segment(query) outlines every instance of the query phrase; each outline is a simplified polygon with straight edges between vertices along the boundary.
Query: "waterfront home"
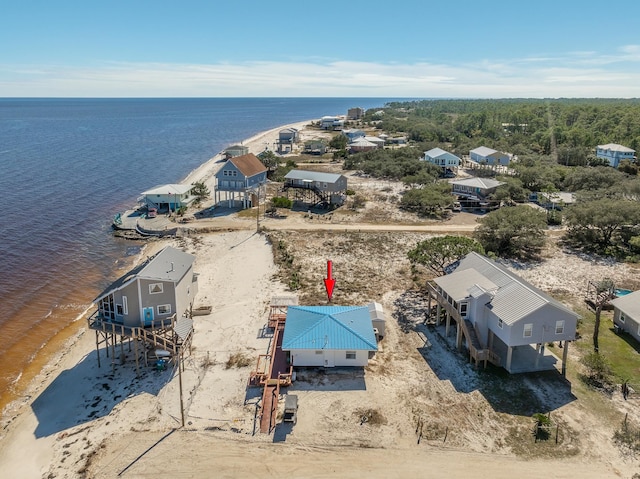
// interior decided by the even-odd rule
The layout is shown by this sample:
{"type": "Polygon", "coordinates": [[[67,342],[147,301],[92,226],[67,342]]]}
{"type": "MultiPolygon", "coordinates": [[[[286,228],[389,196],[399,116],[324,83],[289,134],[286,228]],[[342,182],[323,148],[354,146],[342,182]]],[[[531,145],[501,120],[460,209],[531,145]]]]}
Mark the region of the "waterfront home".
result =
{"type": "Polygon", "coordinates": [[[308,154],[317,155],[322,155],[327,152],[328,146],[326,140],[322,139],[312,139],[305,142],[304,147],[304,153],[308,154]]]}
{"type": "Polygon", "coordinates": [[[289,171],[285,176],[284,187],[285,191],[293,190],[295,193],[295,199],[314,204],[323,203],[327,205],[342,205],[345,201],[347,186],[347,180],[346,176],[339,174],[302,170],[296,170],[289,171]]]}
{"type": "Polygon", "coordinates": [[[224,195],[224,201],[228,201],[228,207],[235,207],[237,200],[243,208],[248,208],[257,203],[260,186],[266,184],[267,169],[263,164],[255,155],[250,153],[245,155],[231,158],[221,167],[215,175],[216,179],[215,198],[216,203],[222,202],[224,195]]]}
{"type": "MultiPolygon", "coordinates": [[[[370,306],[288,306],[281,350],[288,352],[291,364],[295,367],[343,367],[348,366],[363,367],[367,365],[370,358],[378,350],[370,306]]],[[[373,308],[374,313],[378,310],[373,308]]]]}
{"type": "Polygon", "coordinates": [[[249,147],[242,145],[232,145],[224,150],[223,155],[224,153],[224,159],[228,159],[239,156],[245,155],[249,153],[249,147]]]}
{"type": "Polygon", "coordinates": [[[191,311],[198,288],[197,275],[193,270],[194,256],[168,245],[154,256],[120,277],[95,298],[94,302],[98,307],[97,317],[103,322],[119,324],[130,328],[151,326],[159,322],[168,321],[173,316],[180,318],[191,311]]]}
{"type": "Polygon", "coordinates": [[[505,183],[489,178],[469,177],[464,179],[451,181],[452,189],[452,194],[474,201],[485,201],[489,195],[495,192],[498,187],[505,183]]]}
{"type": "Polygon", "coordinates": [[[558,359],[545,348],[548,343],[563,342],[562,374],[565,373],[569,342],[575,340],[578,315],[558,301],[533,286],[503,266],[480,254],[471,252],[450,269],[450,273],[428,282],[429,312],[432,298],[437,302],[436,323],[440,324],[443,311],[445,315],[445,335],[448,336],[452,320],[456,325],[456,345],[459,351],[465,342],[472,360],[477,364],[481,361],[489,362],[502,367],[511,373],[536,371],[554,369],[558,359]]]}
{"type": "Polygon", "coordinates": [[[636,291],[618,297],[610,301],[614,309],[613,321],[616,328],[629,334],[637,341],[640,341],[640,291],[636,291]]]}
{"type": "Polygon", "coordinates": [[[320,121],[320,128],[327,130],[341,130],[344,125],[344,120],[339,117],[335,116],[323,116],[320,121]]]}
{"type": "Polygon", "coordinates": [[[628,160],[632,162],[636,161],[635,150],[618,144],[610,143],[611,144],[598,145],[596,149],[596,157],[608,161],[609,165],[615,168],[619,166],[620,161],[624,160],[628,160]]]}
{"type": "Polygon", "coordinates": [[[510,162],[512,155],[494,150],[484,146],[482,146],[469,151],[470,160],[480,164],[508,166],[510,162]]]}
{"type": "Polygon", "coordinates": [[[148,209],[154,208],[158,211],[175,211],[182,207],[187,207],[197,198],[190,193],[194,185],[175,184],[159,185],[147,191],[142,192],[137,201],[148,209]]]}
{"type": "Polygon", "coordinates": [[[291,152],[293,149],[293,145],[299,141],[299,131],[295,128],[286,128],[279,131],[278,136],[277,144],[279,153],[291,152]]]}
{"type": "Polygon", "coordinates": [[[461,159],[455,155],[449,152],[439,148],[434,148],[430,150],[425,152],[421,160],[427,161],[443,168],[443,170],[452,170],[457,169],[460,165],[461,159]]]}

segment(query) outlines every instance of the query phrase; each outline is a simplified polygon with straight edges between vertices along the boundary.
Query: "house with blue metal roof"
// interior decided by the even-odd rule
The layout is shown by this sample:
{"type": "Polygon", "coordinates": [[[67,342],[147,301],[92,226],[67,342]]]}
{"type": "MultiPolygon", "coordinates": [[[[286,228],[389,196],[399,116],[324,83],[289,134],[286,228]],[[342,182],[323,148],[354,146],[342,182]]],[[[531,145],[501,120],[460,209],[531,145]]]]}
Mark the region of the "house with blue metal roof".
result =
{"type": "Polygon", "coordinates": [[[558,358],[544,349],[547,343],[563,343],[562,373],[565,372],[569,343],[576,338],[578,315],[561,303],[524,280],[503,266],[480,254],[471,252],[450,269],[450,273],[437,278],[428,285],[429,299],[435,298],[437,302],[436,320],[439,324],[443,310],[445,315],[445,336],[448,336],[452,319],[456,326],[456,346],[460,350],[465,342],[472,360],[489,362],[502,367],[511,373],[555,369],[558,358]]]}
{"type": "Polygon", "coordinates": [[[367,306],[288,306],[282,345],[282,350],[288,353],[290,363],[295,367],[339,367],[350,366],[363,367],[367,365],[370,357],[378,350],[376,335],[374,331],[375,309],[367,306]]]}

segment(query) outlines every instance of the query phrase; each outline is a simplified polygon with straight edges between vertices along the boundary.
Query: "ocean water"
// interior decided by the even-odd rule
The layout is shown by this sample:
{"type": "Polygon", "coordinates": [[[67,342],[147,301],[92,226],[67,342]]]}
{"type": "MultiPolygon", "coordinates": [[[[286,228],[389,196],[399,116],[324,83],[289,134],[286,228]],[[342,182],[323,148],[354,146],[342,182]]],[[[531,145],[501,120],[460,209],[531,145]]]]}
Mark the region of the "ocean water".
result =
{"type": "Polygon", "coordinates": [[[17,379],[49,341],[90,306],[91,300],[114,279],[116,269],[126,264],[127,258],[139,250],[139,244],[114,238],[111,234],[110,221],[115,213],[134,205],[139,193],[156,185],[180,181],[190,172],[228,146],[266,130],[289,123],[344,113],[351,107],[378,108],[393,99],[368,98],[235,98],[231,99],[0,99],[0,367],[0,411],[15,392],[17,379]]]}

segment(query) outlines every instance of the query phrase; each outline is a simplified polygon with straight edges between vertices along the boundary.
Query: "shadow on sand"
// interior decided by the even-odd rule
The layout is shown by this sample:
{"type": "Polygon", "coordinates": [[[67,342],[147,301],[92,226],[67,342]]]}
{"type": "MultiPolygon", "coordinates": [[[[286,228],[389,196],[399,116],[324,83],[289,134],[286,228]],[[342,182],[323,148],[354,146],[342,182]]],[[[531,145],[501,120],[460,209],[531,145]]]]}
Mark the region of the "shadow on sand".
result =
{"type": "Polygon", "coordinates": [[[104,350],[101,350],[101,368],[97,364],[96,350],[91,352],[72,368],[63,371],[40,393],[31,406],[38,422],[34,435],[38,438],[49,436],[81,424],[89,422],[109,414],[117,404],[131,397],[143,394],[157,395],[162,388],[169,382],[172,376],[173,364],[169,364],[166,370],[155,370],[151,365],[147,366],[141,361],[139,378],[136,377],[136,370],[132,351],[129,352],[123,365],[116,364],[112,370],[110,359],[104,358],[104,350]]]}
{"type": "Polygon", "coordinates": [[[455,337],[444,338],[444,326],[436,327],[428,327],[420,325],[414,329],[426,343],[417,350],[425,361],[441,381],[449,381],[456,390],[461,393],[480,392],[496,412],[518,415],[530,416],[535,413],[544,413],[555,410],[577,399],[571,391],[571,383],[556,370],[528,373],[510,374],[505,370],[489,363],[485,370],[481,364],[476,368],[468,360],[466,349],[460,352],[455,349],[455,337]]]}

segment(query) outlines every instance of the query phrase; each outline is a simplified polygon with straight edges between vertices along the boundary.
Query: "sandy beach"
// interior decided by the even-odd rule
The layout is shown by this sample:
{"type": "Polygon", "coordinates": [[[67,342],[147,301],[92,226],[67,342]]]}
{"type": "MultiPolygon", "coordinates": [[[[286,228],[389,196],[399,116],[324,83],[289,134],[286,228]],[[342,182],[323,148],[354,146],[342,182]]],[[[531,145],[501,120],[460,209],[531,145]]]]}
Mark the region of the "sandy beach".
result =
{"type": "MultiPolygon", "coordinates": [[[[53,361],[45,366],[18,401],[5,411],[0,431],[0,468],[3,477],[36,478],[195,477],[369,477],[533,477],[584,478],[631,477],[638,468],[638,460],[623,455],[611,444],[612,417],[597,417],[561,383],[546,384],[540,378],[522,378],[555,406],[554,415],[562,420],[564,439],[560,447],[549,444],[524,454],[503,438],[523,435],[530,448],[530,417],[519,417],[504,405],[496,406],[480,387],[472,367],[463,358],[452,355],[450,345],[435,333],[424,336],[402,330],[394,312],[410,303],[406,294],[409,266],[404,250],[414,244],[421,232],[447,228],[447,224],[397,227],[405,232],[393,241],[394,228],[352,226],[361,230],[348,240],[339,236],[346,224],[324,225],[292,219],[294,231],[289,240],[298,243],[302,264],[321,289],[324,257],[317,252],[332,246],[345,289],[349,280],[339,264],[369,265],[357,256],[371,256],[366,247],[387,247],[389,260],[372,268],[370,274],[385,278],[389,288],[375,295],[352,296],[361,304],[375,299],[384,305],[388,332],[378,352],[364,371],[302,371],[290,389],[300,397],[300,413],[296,427],[279,425],[273,434],[260,434],[256,419],[262,390],[246,386],[258,355],[267,353],[271,341],[266,325],[271,297],[292,293],[280,279],[268,235],[256,233],[253,220],[246,229],[208,233],[150,242],[139,255],[138,262],[169,244],[195,255],[199,287],[196,304],[213,304],[212,314],[194,317],[193,351],[186,357],[181,378],[174,364],[164,371],[145,366],[137,378],[132,352],[125,348],[125,362],[102,359],[100,368],[96,357],[95,336],[83,320],[53,361]],[[425,436],[416,437],[416,418],[427,419],[425,436]],[[180,380],[183,389],[185,427],[181,427],[180,380]],[[246,359],[240,364],[230,364],[230,357],[246,359]],[[363,244],[352,246],[359,237],[363,244]]],[[[205,181],[212,190],[213,175],[221,163],[218,154],[185,178],[182,182],[205,181]]],[[[276,140],[280,126],[243,142],[256,154],[276,140]]],[[[526,271],[533,282],[551,281],[556,273],[548,269],[526,271]]],[[[473,222],[450,226],[455,231],[471,231],[473,222]]],[[[631,405],[613,396],[618,405],[637,417],[631,405]]],[[[278,240],[280,232],[275,221],[265,223],[278,240]]],[[[418,312],[414,318],[407,312],[406,321],[420,321],[418,312]]],[[[588,263],[575,265],[577,270],[592,266],[588,263]]],[[[289,125],[301,129],[308,121],[289,125]]]]}

